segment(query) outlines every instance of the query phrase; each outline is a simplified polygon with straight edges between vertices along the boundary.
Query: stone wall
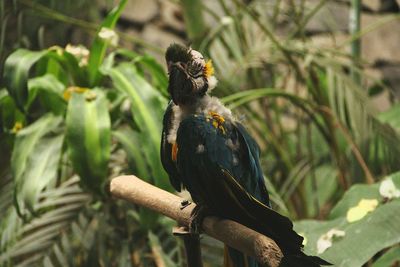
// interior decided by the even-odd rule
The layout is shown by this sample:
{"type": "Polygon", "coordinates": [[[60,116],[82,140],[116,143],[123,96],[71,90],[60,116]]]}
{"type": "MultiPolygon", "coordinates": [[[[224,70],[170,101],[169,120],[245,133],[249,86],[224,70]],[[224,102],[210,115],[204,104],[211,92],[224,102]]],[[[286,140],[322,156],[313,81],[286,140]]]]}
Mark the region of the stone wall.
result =
{"type": "MultiPolygon", "coordinates": [[[[164,0],[130,0],[122,15],[118,27],[127,33],[141,38],[164,49],[172,42],[186,43],[187,41],[182,13],[178,1],[164,0]]],[[[368,73],[373,76],[386,82],[393,90],[394,95],[400,98],[400,19],[394,19],[365,34],[362,39],[362,57],[366,64],[368,73]]],[[[305,32],[317,44],[323,46],[336,47],[349,36],[348,32],[350,5],[351,0],[329,0],[307,25],[305,32]]],[[[388,20],[396,14],[400,15],[399,10],[400,0],[362,0],[362,29],[366,29],[379,21],[388,20]]],[[[205,0],[204,3],[222,15],[222,11],[215,0],[205,0]]],[[[106,13],[113,5],[112,1],[107,1],[109,5],[101,4],[102,15],[106,13]]],[[[310,9],[321,0],[307,0],[306,4],[310,9]]],[[[132,43],[124,43],[127,48],[133,48],[132,43]]],[[[161,61],[163,55],[156,55],[161,61]]],[[[211,18],[206,18],[208,23],[211,18]]]]}

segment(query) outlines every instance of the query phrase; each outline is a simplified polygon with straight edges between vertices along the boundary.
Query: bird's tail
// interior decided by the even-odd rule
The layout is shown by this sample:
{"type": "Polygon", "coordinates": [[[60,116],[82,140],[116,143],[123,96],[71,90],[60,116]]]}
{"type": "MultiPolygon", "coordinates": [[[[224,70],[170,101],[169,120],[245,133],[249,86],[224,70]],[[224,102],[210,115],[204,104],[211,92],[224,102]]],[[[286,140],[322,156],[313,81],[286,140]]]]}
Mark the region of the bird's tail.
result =
{"type": "Polygon", "coordinates": [[[301,254],[293,255],[288,255],[284,256],[279,266],[284,267],[318,267],[328,265],[332,265],[332,264],[318,257],[314,256],[309,256],[303,253],[299,253],[301,254]]]}
{"type": "Polygon", "coordinates": [[[224,250],[224,263],[223,267],[259,267],[261,266],[254,258],[247,256],[241,252],[235,249],[229,247],[225,245],[224,250]]]}
{"type": "MultiPolygon", "coordinates": [[[[282,267],[318,267],[328,265],[333,265],[318,257],[313,256],[309,256],[303,253],[295,255],[290,255],[284,256],[279,266],[282,267]]],[[[241,252],[235,249],[229,247],[225,245],[224,250],[224,263],[223,267],[262,267],[254,258],[247,256],[241,252]]]]}

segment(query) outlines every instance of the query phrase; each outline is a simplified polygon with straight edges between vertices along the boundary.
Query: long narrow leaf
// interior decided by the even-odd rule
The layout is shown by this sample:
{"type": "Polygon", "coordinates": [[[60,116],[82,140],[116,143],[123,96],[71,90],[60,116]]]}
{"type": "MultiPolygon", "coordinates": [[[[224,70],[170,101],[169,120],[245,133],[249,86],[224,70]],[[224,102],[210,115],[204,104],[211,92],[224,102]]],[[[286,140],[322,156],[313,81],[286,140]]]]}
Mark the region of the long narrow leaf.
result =
{"type": "MultiPolygon", "coordinates": [[[[97,34],[93,43],[90,53],[88,65],[89,75],[89,86],[96,86],[101,76],[99,69],[104,58],[106,50],[108,46],[108,42],[102,38],[97,34]]],[[[119,4],[111,11],[101,25],[98,32],[99,33],[103,27],[104,28],[113,29],[125,6],[128,0],[121,0],[119,4]]]]}

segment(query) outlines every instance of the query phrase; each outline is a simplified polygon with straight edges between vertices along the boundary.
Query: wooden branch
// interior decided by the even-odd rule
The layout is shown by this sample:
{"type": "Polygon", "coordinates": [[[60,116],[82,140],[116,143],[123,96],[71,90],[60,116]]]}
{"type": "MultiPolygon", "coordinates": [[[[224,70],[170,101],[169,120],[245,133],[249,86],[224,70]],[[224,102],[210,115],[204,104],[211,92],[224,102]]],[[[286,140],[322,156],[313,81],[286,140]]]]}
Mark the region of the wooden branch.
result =
{"type": "MultiPolygon", "coordinates": [[[[241,251],[248,255],[253,257],[262,264],[272,267],[278,267],[283,255],[280,249],[273,240],[251,229],[236,222],[230,220],[213,217],[207,217],[203,220],[202,229],[205,233],[214,238],[221,241],[231,247],[241,251]]],[[[110,190],[113,196],[118,197],[153,210],[175,220],[181,225],[188,226],[190,221],[190,216],[196,204],[193,203],[182,209],[182,203],[183,199],[173,194],[151,185],[132,175],[133,176],[120,176],[113,179],[110,185],[110,190]]]]}

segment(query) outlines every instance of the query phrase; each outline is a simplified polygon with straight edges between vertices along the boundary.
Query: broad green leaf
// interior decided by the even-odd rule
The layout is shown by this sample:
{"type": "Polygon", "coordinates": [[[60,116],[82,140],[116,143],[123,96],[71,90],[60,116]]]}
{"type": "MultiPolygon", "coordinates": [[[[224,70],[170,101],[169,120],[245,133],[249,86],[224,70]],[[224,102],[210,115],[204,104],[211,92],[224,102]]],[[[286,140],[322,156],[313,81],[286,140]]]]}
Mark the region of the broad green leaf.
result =
{"type": "Polygon", "coordinates": [[[397,244],[397,246],[392,248],[388,251],[375,262],[374,263],[372,266],[373,267],[381,267],[396,266],[396,262],[398,264],[400,261],[400,248],[397,244]]]}
{"type": "Polygon", "coordinates": [[[74,169],[79,175],[82,183],[85,188],[97,193],[102,193],[104,183],[107,177],[108,163],[110,156],[111,137],[110,120],[108,109],[108,102],[104,94],[99,90],[88,90],[83,93],[73,93],[68,105],[66,122],[67,126],[67,141],[70,158],[74,169]]]}
{"type": "Polygon", "coordinates": [[[63,68],[63,73],[58,76],[57,77],[64,82],[65,79],[67,83],[78,86],[88,86],[88,78],[86,74],[87,72],[86,65],[80,65],[77,58],[75,56],[64,49],[61,49],[56,52],[58,53],[52,53],[48,55],[52,58],[63,68]]]}
{"type": "MultiPolygon", "coordinates": [[[[331,211],[329,218],[332,219],[337,218],[341,216],[346,216],[348,209],[357,205],[361,199],[376,199],[380,202],[383,201],[383,196],[380,195],[379,191],[380,183],[376,183],[372,185],[358,184],[353,186],[347,191],[339,202],[335,206],[331,211]]],[[[392,179],[396,187],[400,189],[400,173],[394,173],[387,177],[392,179]]]]}
{"type": "Polygon", "coordinates": [[[107,28],[111,30],[114,29],[116,23],[121,14],[123,9],[128,1],[126,0],[121,0],[119,4],[109,13],[101,25],[97,33],[94,41],[90,51],[89,59],[88,63],[89,79],[89,84],[92,88],[92,86],[96,86],[99,81],[101,77],[99,70],[105,56],[106,50],[108,46],[108,42],[98,36],[102,28],[107,28]]]}
{"type": "Polygon", "coordinates": [[[50,110],[56,114],[62,114],[66,109],[66,103],[63,98],[63,94],[65,86],[52,75],[51,74],[47,74],[40,77],[34,78],[29,80],[28,84],[29,92],[30,90],[29,97],[27,103],[27,110],[37,96],[41,97],[43,99],[42,104],[50,110]]]}
{"type": "Polygon", "coordinates": [[[5,87],[6,87],[10,94],[15,100],[18,106],[21,110],[25,110],[25,105],[28,98],[28,82],[29,72],[31,68],[35,63],[50,51],[45,50],[41,51],[31,51],[24,49],[18,49],[7,58],[5,62],[3,75],[5,87]]]}
{"type": "Polygon", "coordinates": [[[145,76],[144,73],[150,74],[151,84],[155,87],[161,92],[163,96],[168,96],[167,88],[168,86],[168,78],[164,69],[152,56],[148,55],[141,55],[131,50],[123,49],[119,49],[112,53],[105,59],[103,64],[101,68],[102,73],[106,73],[114,64],[115,60],[114,59],[116,55],[120,55],[125,57],[129,59],[132,59],[136,66],[142,70],[142,76],[145,76]]]}
{"type": "MultiPolygon", "coordinates": [[[[334,215],[331,220],[325,221],[301,221],[295,223],[295,230],[305,236],[307,242],[305,247],[305,251],[311,254],[318,254],[318,239],[332,229],[343,230],[345,234],[343,237],[332,240],[332,245],[319,255],[325,259],[331,262],[336,266],[351,267],[355,267],[362,266],[377,253],[382,250],[400,242],[400,216],[397,215],[400,208],[400,198],[395,198],[385,203],[379,193],[379,187],[381,183],[363,186],[357,184],[349,189],[333,210],[334,215]],[[346,217],[347,211],[351,208],[358,205],[361,199],[377,200],[381,200],[379,205],[357,221],[349,222],[346,217]]],[[[396,173],[386,178],[391,178],[397,188],[400,184],[400,174],[396,173]]]]}
{"type": "Polygon", "coordinates": [[[139,128],[139,135],[143,150],[147,163],[150,167],[150,171],[147,177],[141,177],[146,180],[153,178],[154,184],[167,190],[171,188],[165,173],[162,167],[159,152],[161,136],[161,131],[163,112],[168,101],[156,90],[149,84],[144,79],[131,64],[122,64],[107,71],[117,89],[127,95],[132,105],[132,114],[135,121],[139,128]]]}
{"type": "Polygon", "coordinates": [[[54,137],[45,137],[40,139],[35,145],[34,149],[28,157],[26,168],[23,174],[23,178],[16,184],[15,197],[18,203],[19,210],[23,214],[25,214],[24,208],[26,207],[34,213],[34,206],[38,200],[39,193],[45,188],[53,187],[56,181],[58,174],[58,168],[64,136],[62,134],[54,137]]]}
{"type": "Polygon", "coordinates": [[[305,221],[296,223],[296,231],[303,233],[307,240],[306,251],[312,254],[316,254],[316,243],[320,236],[328,232],[330,229],[335,228],[345,232],[345,236],[333,242],[332,246],[319,256],[331,262],[336,266],[341,267],[360,267],[377,253],[383,249],[391,246],[400,242],[400,216],[397,215],[400,208],[400,200],[395,200],[380,206],[360,220],[352,223],[347,223],[346,218],[339,218],[332,221],[323,222],[311,221],[305,221]]]}

